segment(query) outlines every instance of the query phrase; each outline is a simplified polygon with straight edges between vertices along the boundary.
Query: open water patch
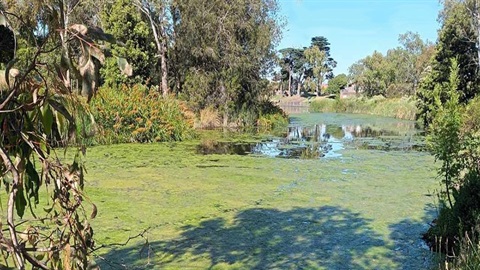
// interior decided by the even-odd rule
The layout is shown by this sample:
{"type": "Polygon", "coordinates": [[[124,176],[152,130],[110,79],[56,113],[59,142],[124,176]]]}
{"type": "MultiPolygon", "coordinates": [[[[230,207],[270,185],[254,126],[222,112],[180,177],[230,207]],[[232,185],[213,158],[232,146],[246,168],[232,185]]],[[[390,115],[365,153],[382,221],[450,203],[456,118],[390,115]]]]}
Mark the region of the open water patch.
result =
{"type": "Polygon", "coordinates": [[[197,146],[197,153],[205,155],[214,154],[249,155],[258,155],[279,158],[308,159],[331,158],[341,158],[343,149],[362,149],[386,151],[420,151],[425,150],[424,137],[421,130],[417,129],[413,121],[384,118],[378,119],[380,117],[350,115],[332,114],[309,114],[305,119],[300,116],[291,119],[291,123],[282,137],[271,137],[259,142],[220,142],[206,141],[197,146]]]}

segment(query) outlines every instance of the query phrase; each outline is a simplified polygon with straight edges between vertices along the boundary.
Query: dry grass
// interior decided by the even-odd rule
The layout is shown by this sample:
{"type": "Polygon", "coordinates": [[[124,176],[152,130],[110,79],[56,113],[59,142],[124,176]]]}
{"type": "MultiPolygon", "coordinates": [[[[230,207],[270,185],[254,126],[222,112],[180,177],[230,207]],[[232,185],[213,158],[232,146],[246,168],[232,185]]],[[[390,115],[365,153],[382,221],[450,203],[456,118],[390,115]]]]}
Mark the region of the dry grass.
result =
{"type": "Polygon", "coordinates": [[[209,107],[200,111],[200,117],[198,121],[195,126],[196,128],[209,129],[215,128],[221,126],[221,118],[219,112],[215,109],[211,107],[209,107]]]}

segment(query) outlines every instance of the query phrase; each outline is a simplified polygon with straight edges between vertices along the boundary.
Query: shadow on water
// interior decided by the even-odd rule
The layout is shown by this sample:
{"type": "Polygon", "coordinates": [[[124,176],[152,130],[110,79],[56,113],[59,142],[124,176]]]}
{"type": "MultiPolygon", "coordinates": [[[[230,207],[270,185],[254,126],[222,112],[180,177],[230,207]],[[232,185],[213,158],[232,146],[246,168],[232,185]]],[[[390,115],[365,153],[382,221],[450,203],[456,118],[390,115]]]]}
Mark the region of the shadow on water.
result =
{"type": "Polygon", "coordinates": [[[258,143],[229,142],[209,141],[205,141],[197,146],[196,151],[198,154],[207,155],[215,154],[240,155],[246,155],[251,154],[253,149],[258,143]]]}
{"type": "Polygon", "coordinates": [[[318,268],[335,269],[389,269],[393,260],[389,256],[386,265],[377,265],[379,256],[368,252],[373,248],[386,245],[381,237],[370,228],[369,221],[359,214],[339,207],[326,206],[318,208],[298,208],[288,211],[258,208],[245,210],[237,213],[232,223],[222,218],[215,218],[202,221],[198,226],[184,226],[180,237],[167,241],[149,242],[148,248],[142,245],[114,250],[107,254],[101,262],[101,269],[158,269],[170,267],[181,269],[224,267],[230,265],[235,265],[242,269],[314,269],[318,268]],[[145,265],[148,260],[151,265],[145,265]],[[152,252],[141,252],[147,250],[152,252]]]}

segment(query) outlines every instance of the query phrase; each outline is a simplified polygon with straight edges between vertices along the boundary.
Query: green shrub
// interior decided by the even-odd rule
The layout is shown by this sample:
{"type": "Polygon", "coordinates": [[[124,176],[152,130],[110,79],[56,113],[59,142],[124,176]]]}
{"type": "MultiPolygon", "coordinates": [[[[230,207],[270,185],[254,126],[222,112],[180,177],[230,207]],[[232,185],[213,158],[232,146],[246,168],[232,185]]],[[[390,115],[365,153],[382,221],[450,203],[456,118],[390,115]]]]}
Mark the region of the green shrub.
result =
{"type": "MultiPolygon", "coordinates": [[[[473,261],[479,262],[478,251],[478,243],[480,228],[480,176],[478,172],[471,171],[465,176],[463,185],[461,185],[455,193],[455,199],[453,208],[449,208],[446,203],[442,203],[441,208],[434,226],[429,229],[425,236],[426,241],[437,251],[448,254],[454,258],[453,264],[458,266],[461,265],[468,265],[473,261]],[[470,256],[477,256],[475,259],[470,256]]],[[[462,267],[458,268],[454,266],[454,269],[472,269],[462,267]]]]}
{"type": "Polygon", "coordinates": [[[454,214],[460,222],[460,228],[461,232],[466,231],[473,229],[477,229],[476,227],[480,225],[480,175],[474,171],[470,171],[465,177],[463,185],[459,189],[458,193],[455,197],[455,203],[453,209],[454,214]]]}
{"type": "Polygon", "coordinates": [[[457,237],[459,230],[458,224],[458,220],[455,215],[452,209],[448,207],[443,201],[440,205],[440,208],[437,219],[434,222],[433,226],[424,234],[423,238],[432,249],[437,252],[441,252],[445,254],[453,254],[456,243],[458,239],[457,237]]]}
{"type": "Polygon", "coordinates": [[[437,160],[442,162],[437,175],[442,179],[444,191],[441,195],[444,202],[442,209],[439,214],[437,223],[428,232],[429,238],[441,239],[437,245],[442,250],[453,256],[453,262],[446,261],[446,267],[450,268],[451,264],[456,269],[478,269],[478,264],[473,268],[471,263],[479,263],[480,259],[478,255],[478,243],[480,228],[480,127],[478,121],[480,111],[478,98],[473,100],[465,107],[459,103],[458,84],[458,66],[455,60],[452,60],[450,83],[435,87],[434,97],[438,104],[432,121],[429,127],[429,135],[427,139],[430,150],[437,160]],[[442,92],[450,98],[441,104],[440,98],[442,92]]]}
{"type": "Polygon", "coordinates": [[[257,120],[257,126],[263,131],[278,129],[286,127],[288,124],[288,118],[284,111],[279,107],[270,101],[265,101],[260,103],[259,110],[260,110],[258,119],[257,120]]]}
{"type": "Polygon", "coordinates": [[[193,130],[193,113],[190,112],[185,105],[176,100],[168,98],[162,98],[158,92],[140,85],[136,85],[131,88],[124,87],[120,88],[102,88],[93,100],[91,104],[91,110],[96,122],[99,126],[99,131],[95,141],[99,143],[147,142],[170,141],[178,141],[190,138],[194,135],[193,130]]]}

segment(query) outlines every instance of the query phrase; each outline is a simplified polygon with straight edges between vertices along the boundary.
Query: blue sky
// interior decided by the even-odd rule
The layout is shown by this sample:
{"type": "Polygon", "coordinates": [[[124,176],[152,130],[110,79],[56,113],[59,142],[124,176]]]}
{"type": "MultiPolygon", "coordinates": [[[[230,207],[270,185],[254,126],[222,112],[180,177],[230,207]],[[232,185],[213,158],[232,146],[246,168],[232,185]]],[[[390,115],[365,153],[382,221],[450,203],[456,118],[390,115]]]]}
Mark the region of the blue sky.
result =
{"type": "Polygon", "coordinates": [[[347,73],[350,65],[368,55],[372,54],[374,50],[384,53],[389,49],[399,46],[398,36],[408,31],[417,32],[425,40],[436,41],[439,25],[437,21],[438,12],[442,8],[438,0],[279,0],[282,15],[288,21],[278,48],[294,47],[298,48],[308,47],[312,36],[325,36],[331,44],[331,55],[339,63],[334,71],[335,74],[347,73]]]}

